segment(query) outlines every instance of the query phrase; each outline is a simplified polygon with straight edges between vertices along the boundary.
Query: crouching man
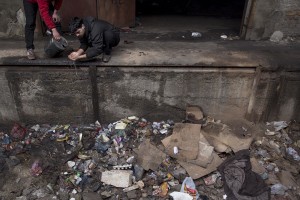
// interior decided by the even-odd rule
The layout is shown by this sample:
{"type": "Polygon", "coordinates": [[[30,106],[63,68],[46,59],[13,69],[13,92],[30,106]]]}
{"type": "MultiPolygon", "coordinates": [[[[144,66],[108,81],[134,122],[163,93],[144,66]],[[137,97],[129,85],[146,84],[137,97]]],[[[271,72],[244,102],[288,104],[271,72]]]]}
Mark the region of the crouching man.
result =
{"type": "Polygon", "coordinates": [[[68,57],[69,59],[74,61],[81,60],[88,60],[97,57],[101,56],[103,62],[107,62],[110,60],[112,48],[118,45],[120,40],[120,33],[119,29],[115,27],[111,24],[107,22],[102,20],[98,20],[92,17],[87,17],[83,19],[76,17],[72,19],[69,25],[70,32],[76,35],[76,36],[80,41],[80,48],[76,51],[72,52],[68,57]]]}

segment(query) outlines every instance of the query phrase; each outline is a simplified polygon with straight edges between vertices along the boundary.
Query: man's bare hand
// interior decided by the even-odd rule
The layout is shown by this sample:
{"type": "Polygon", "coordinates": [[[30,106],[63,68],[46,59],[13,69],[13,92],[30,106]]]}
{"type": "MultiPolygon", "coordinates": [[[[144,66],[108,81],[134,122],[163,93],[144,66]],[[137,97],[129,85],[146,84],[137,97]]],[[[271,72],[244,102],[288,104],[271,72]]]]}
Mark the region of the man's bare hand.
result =
{"type": "Polygon", "coordinates": [[[72,52],[72,53],[68,55],[68,57],[70,60],[77,61],[75,60],[79,59],[80,54],[77,52],[72,52]]]}
{"type": "Polygon", "coordinates": [[[60,40],[61,38],[61,36],[58,32],[56,28],[52,29],[52,34],[54,39],[56,40],[60,40]]]}
{"type": "Polygon", "coordinates": [[[52,18],[55,23],[59,23],[61,20],[60,16],[58,15],[57,11],[53,11],[55,12],[53,13],[52,18]]]}

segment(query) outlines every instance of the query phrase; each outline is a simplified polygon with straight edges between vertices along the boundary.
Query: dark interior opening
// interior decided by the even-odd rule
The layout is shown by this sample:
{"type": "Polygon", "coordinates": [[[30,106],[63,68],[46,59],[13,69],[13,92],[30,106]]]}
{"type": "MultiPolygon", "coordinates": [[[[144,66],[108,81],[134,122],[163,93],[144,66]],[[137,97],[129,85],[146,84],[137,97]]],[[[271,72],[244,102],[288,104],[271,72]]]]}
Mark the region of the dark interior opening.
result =
{"type": "Polygon", "coordinates": [[[220,38],[220,35],[224,34],[232,36],[239,36],[244,10],[246,0],[136,0],[136,15],[138,19],[144,27],[150,26],[158,29],[155,30],[163,29],[169,26],[171,30],[174,24],[178,31],[184,31],[183,29],[187,30],[188,27],[192,27],[193,31],[197,31],[197,27],[201,32],[205,39],[213,39],[220,38]],[[184,29],[179,28],[180,23],[184,29]]]}
{"type": "Polygon", "coordinates": [[[224,18],[242,18],[245,2],[245,0],[137,0],[136,3],[137,15],[153,15],[153,14],[157,15],[176,14],[180,15],[201,16],[226,17],[224,18]]]}

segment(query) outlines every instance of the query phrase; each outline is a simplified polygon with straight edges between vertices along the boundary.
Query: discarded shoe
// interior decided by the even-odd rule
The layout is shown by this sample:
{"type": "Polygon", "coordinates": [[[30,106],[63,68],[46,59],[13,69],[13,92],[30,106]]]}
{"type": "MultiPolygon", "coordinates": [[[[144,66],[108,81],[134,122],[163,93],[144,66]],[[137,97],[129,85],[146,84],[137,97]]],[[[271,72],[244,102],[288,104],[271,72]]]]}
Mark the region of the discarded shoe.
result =
{"type": "Polygon", "coordinates": [[[27,52],[27,56],[29,60],[35,60],[36,58],[35,54],[33,49],[28,49],[27,52]]]}
{"type": "Polygon", "coordinates": [[[105,55],[107,54],[103,55],[103,62],[107,63],[107,61],[108,63],[111,57],[111,55],[105,55]]]}

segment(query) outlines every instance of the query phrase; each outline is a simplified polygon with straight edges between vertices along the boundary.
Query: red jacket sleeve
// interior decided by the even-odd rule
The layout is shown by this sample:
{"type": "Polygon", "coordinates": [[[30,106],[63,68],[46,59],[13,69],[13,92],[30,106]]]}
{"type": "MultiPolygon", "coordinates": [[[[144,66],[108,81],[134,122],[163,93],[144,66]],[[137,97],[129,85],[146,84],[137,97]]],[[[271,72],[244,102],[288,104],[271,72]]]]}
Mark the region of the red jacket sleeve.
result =
{"type": "MultiPolygon", "coordinates": [[[[37,0],[38,5],[41,16],[43,20],[49,29],[52,29],[56,27],[54,21],[53,23],[52,17],[49,12],[49,3],[52,1],[46,0],[37,0]]],[[[62,4],[62,1],[64,0],[55,0],[54,8],[57,10],[59,10],[62,4]]]]}

